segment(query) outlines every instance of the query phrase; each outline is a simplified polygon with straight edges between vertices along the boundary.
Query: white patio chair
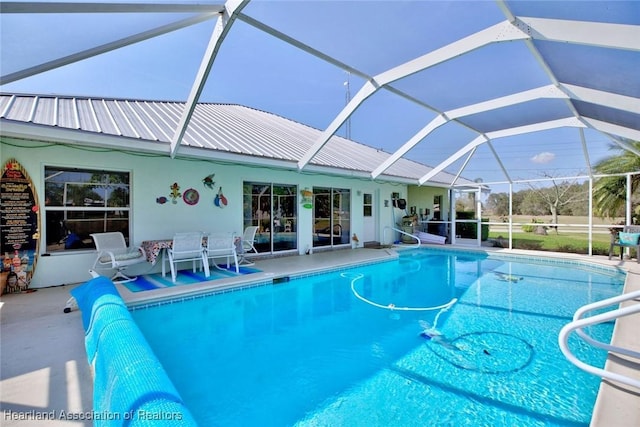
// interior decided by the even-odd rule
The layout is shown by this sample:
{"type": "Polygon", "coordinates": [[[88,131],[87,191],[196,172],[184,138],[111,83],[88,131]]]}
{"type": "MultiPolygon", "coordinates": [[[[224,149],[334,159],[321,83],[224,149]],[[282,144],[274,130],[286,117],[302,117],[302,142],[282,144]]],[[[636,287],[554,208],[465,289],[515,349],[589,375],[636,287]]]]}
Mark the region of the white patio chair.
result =
{"type": "Polygon", "coordinates": [[[240,255],[239,264],[246,266],[251,266],[255,264],[247,259],[244,254],[251,251],[258,254],[258,252],[254,245],[255,239],[256,234],[259,227],[257,226],[250,226],[245,228],[241,241],[240,245],[242,252],[240,255]]]}
{"type": "Polygon", "coordinates": [[[232,233],[210,233],[207,238],[207,247],[206,251],[208,259],[213,259],[213,264],[216,268],[221,269],[215,261],[216,258],[226,258],[227,267],[228,269],[232,258],[235,266],[236,273],[239,273],[238,259],[236,251],[235,238],[232,233]]]}
{"type": "Polygon", "coordinates": [[[135,276],[129,277],[122,272],[131,265],[146,262],[146,253],[142,247],[131,248],[127,247],[123,234],[120,232],[92,233],[91,235],[98,252],[96,259],[93,266],[93,270],[102,269],[115,269],[116,273],[112,276],[111,280],[115,283],[124,283],[136,280],[135,276]]]}
{"type": "Polygon", "coordinates": [[[242,239],[242,247],[245,252],[254,251],[252,252],[258,253],[258,252],[254,245],[255,241],[255,236],[258,230],[258,226],[250,226],[245,228],[242,239]]]}
{"type": "Polygon", "coordinates": [[[207,278],[210,274],[206,252],[206,248],[202,246],[203,236],[203,232],[188,232],[186,233],[175,233],[173,240],[172,247],[167,249],[172,278],[173,282],[176,283],[177,273],[177,264],[182,262],[191,261],[194,274],[197,268],[197,262],[202,263],[207,278]]]}

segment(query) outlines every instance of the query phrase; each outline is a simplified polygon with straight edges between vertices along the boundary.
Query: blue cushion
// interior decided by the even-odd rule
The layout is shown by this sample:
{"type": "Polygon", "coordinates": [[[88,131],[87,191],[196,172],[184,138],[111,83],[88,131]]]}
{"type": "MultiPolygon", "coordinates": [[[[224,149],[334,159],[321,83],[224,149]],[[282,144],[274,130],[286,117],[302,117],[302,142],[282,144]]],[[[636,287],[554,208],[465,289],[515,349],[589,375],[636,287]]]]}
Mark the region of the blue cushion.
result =
{"type": "Polygon", "coordinates": [[[630,233],[620,232],[619,235],[619,243],[625,245],[637,245],[640,238],[640,233],[630,233]]]}

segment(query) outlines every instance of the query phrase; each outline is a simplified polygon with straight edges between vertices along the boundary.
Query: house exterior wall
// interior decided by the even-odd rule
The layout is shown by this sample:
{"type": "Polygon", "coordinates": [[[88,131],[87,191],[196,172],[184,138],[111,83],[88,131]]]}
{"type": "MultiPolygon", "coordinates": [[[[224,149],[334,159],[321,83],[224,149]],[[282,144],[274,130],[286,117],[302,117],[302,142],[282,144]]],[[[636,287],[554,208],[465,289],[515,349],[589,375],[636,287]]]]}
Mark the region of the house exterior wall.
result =
{"type": "Polygon", "coordinates": [[[409,186],[407,190],[408,194],[407,199],[407,209],[408,211],[410,206],[415,206],[417,210],[427,208],[431,211],[427,218],[432,220],[434,209],[434,196],[442,196],[442,203],[441,208],[442,220],[447,220],[447,216],[449,211],[449,189],[445,188],[421,186],[409,186]]]}
{"type": "MultiPolygon", "coordinates": [[[[319,186],[351,189],[351,232],[362,236],[363,210],[362,194],[379,192],[380,200],[378,236],[383,236],[383,228],[393,224],[391,208],[384,208],[384,200],[390,199],[392,192],[399,192],[403,198],[407,196],[407,185],[382,183],[360,179],[249,166],[218,163],[206,160],[191,159],[187,160],[152,156],[131,152],[126,153],[109,149],[99,150],[49,143],[2,138],[0,156],[3,166],[10,158],[15,158],[27,171],[36,186],[40,205],[44,207],[44,166],[88,168],[131,172],[131,198],[132,202],[130,244],[139,245],[142,241],[172,237],[175,232],[192,231],[196,230],[209,232],[224,231],[243,234],[243,181],[252,181],[297,185],[299,190],[319,186]],[[169,195],[171,186],[176,181],[182,192],[192,187],[201,194],[197,205],[189,205],[180,200],[176,203],[157,204],[156,197],[169,195]],[[229,203],[223,209],[214,205],[213,201],[220,185],[229,203]],[[215,172],[215,190],[206,189],[202,182],[203,178],[215,172]]],[[[95,250],[81,250],[63,253],[46,254],[46,245],[41,241],[40,254],[30,286],[36,288],[84,282],[90,278],[88,271],[94,263],[95,250]]],[[[306,248],[312,247],[313,210],[298,206],[298,252],[303,255],[306,248]]],[[[134,275],[160,270],[159,263],[152,267],[148,264],[133,265],[129,271],[134,275]]],[[[44,218],[42,214],[40,228],[44,231],[44,218]]]]}

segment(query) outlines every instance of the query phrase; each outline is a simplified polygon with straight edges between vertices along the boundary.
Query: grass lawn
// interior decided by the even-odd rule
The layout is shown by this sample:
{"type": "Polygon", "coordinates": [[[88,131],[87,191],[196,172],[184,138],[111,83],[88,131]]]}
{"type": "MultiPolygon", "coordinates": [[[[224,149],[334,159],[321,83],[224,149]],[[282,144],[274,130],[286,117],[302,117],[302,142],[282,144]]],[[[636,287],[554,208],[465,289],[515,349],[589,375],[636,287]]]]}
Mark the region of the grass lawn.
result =
{"type": "MultiPolygon", "coordinates": [[[[513,247],[517,249],[522,249],[563,252],[584,254],[588,253],[588,233],[561,233],[557,234],[552,230],[546,235],[538,235],[533,233],[517,232],[513,232],[513,247]]],[[[593,241],[593,255],[608,255],[610,240],[610,234],[594,234],[592,235],[593,241]]],[[[504,232],[490,232],[488,238],[493,239],[500,237],[508,240],[508,233],[504,232]]]]}
{"type": "MultiPolygon", "coordinates": [[[[588,239],[587,226],[589,222],[589,218],[585,216],[558,216],[558,224],[572,224],[572,226],[559,226],[557,234],[554,229],[547,229],[547,235],[539,235],[532,232],[524,232],[521,225],[517,225],[531,222],[533,217],[524,215],[513,215],[514,224],[513,247],[517,249],[523,249],[588,254],[588,239]],[[583,223],[585,227],[576,226],[583,223]]],[[[611,235],[607,229],[613,224],[619,223],[620,219],[603,219],[593,217],[592,221],[594,226],[593,241],[593,255],[608,255],[611,235]]],[[[489,238],[494,239],[501,237],[508,240],[508,224],[490,224],[489,238]]],[[[535,218],[545,223],[551,223],[551,216],[535,218]]],[[[489,220],[498,222],[499,218],[492,218],[489,220]]]]}
{"type": "MultiPolygon", "coordinates": [[[[582,224],[587,225],[589,222],[589,216],[558,215],[558,224],[582,224]]],[[[530,223],[534,219],[547,223],[552,223],[552,217],[548,215],[544,216],[518,215],[513,215],[512,219],[514,223],[530,223]]],[[[624,221],[624,218],[605,218],[593,217],[591,220],[595,226],[601,226],[619,223],[624,221]]],[[[487,218],[492,222],[501,222],[501,217],[497,217],[489,215],[487,216],[483,215],[483,218],[487,218]]]]}

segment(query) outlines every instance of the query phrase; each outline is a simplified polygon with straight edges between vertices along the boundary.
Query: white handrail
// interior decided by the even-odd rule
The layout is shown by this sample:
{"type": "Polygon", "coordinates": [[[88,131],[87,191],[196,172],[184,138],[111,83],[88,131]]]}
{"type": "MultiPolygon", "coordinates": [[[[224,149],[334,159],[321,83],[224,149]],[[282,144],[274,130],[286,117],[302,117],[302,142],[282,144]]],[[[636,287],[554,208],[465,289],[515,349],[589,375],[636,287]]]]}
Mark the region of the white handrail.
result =
{"type": "Polygon", "coordinates": [[[565,357],[572,363],[579,368],[587,372],[605,379],[613,380],[640,389],[640,381],[630,377],[592,366],[581,361],[575,357],[568,347],[568,338],[571,332],[576,331],[579,336],[592,345],[610,352],[622,354],[634,358],[640,359],[640,352],[615,346],[597,341],[586,334],[582,329],[583,327],[590,326],[602,323],[632,314],[640,313],[640,304],[636,304],[610,311],[586,318],[581,318],[585,313],[595,309],[613,305],[625,301],[640,298],[640,291],[635,291],[586,305],[577,310],[573,317],[573,321],[563,327],[559,333],[558,342],[561,350],[565,357]]]}
{"type": "Polygon", "coordinates": [[[408,233],[402,230],[390,226],[386,226],[383,230],[383,241],[385,242],[387,241],[386,236],[387,229],[388,230],[392,230],[411,237],[417,241],[417,243],[414,247],[418,247],[422,244],[421,243],[420,239],[416,236],[410,233],[408,233]]]}
{"type": "MultiPolygon", "coordinates": [[[[573,319],[575,320],[579,320],[588,312],[595,309],[604,307],[640,297],[640,290],[638,291],[632,292],[589,304],[582,307],[575,312],[573,319]]],[[[596,340],[588,335],[581,329],[577,329],[576,332],[579,336],[592,345],[605,350],[626,355],[632,357],[640,359],[640,352],[618,347],[596,340]]]]}

